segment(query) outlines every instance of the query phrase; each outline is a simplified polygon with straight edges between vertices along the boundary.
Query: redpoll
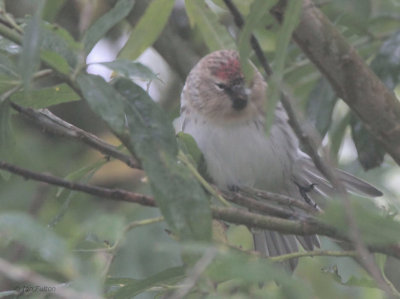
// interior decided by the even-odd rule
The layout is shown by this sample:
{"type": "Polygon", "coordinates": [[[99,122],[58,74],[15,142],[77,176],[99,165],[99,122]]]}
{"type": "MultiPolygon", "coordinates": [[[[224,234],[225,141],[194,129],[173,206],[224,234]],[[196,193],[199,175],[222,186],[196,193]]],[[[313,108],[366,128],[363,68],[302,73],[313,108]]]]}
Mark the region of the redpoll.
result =
{"type": "MultiPolygon", "coordinates": [[[[181,115],[175,122],[176,130],[190,134],[196,141],[205,158],[208,174],[216,185],[224,191],[233,187],[252,187],[287,195],[299,200],[305,200],[305,191],[312,189],[312,193],[327,197],[333,193],[331,186],[315,167],[310,158],[299,149],[298,141],[288,124],[288,117],[279,103],[276,108],[275,119],[268,138],[264,131],[264,101],[267,84],[256,69],[251,83],[246,84],[239,62],[238,54],[231,50],[221,50],[210,54],[201,59],[189,74],[181,95],[181,115]]],[[[255,249],[268,256],[290,253],[298,250],[298,241],[307,250],[311,250],[320,244],[316,236],[301,236],[285,235],[272,231],[253,231],[255,249]]],[[[381,192],[367,183],[338,169],[337,174],[348,190],[371,196],[380,196],[381,192]]],[[[285,264],[292,270],[296,267],[297,261],[292,259],[285,264]]]]}

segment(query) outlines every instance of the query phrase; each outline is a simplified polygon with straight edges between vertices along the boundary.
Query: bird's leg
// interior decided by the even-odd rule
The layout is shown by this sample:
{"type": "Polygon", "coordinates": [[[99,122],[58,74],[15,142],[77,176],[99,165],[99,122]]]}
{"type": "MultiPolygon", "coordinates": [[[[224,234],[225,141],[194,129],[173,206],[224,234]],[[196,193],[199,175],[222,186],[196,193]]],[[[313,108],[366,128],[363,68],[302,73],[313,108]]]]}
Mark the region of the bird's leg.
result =
{"type": "Polygon", "coordinates": [[[307,203],[317,209],[317,205],[308,195],[308,193],[312,191],[314,189],[315,183],[312,183],[307,186],[303,186],[295,182],[295,183],[298,187],[300,193],[303,198],[306,202],[307,203]]]}
{"type": "Polygon", "coordinates": [[[240,190],[239,186],[235,185],[228,185],[227,187],[229,191],[234,192],[239,192],[240,190]]]}

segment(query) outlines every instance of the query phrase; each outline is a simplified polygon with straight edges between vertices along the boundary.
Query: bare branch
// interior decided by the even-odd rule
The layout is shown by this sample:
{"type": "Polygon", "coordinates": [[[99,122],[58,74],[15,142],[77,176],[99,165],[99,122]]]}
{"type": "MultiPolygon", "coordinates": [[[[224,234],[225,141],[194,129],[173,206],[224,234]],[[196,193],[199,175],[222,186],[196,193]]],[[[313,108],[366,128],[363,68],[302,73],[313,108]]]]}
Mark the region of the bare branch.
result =
{"type": "Polygon", "coordinates": [[[259,197],[259,198],[267,200],[276,202],[282,205],[285,205],[291,207],[296,207],[305,211],[311,214],[315,214],[319,212],[321,212],[320,208],[311,206],[311,205],[305,202],[289,197],[285,195],[266,191],[253,188],[247,188],[240,191],[243,192],[248,195],[252,197],[259,197]]]}
{"type": "Polygon", "coordinates": [[[25,108],[16,104],[11,102],[11,106],[22,115],[30,120],[35,124],[39,126],[46,131],[59,136],[66,137],[85,144],[106,155],[122,161],[130,167],[140,169],[140,163],[131,156],[121,152],[115,147],[107,143],[98,137],[75,126],[63,120],[52,113],[47,109],[35,110],[31,108],[25,108]]]}
{"type": "MultiPolygon", "coordinates": [[[[248,208],[252,211],[257,213],[266,214],[278,217],[285,218],[304,219],[308,217],[304,213],[300,214],[298,210],[297,211],[290,207],[290,203],[297,201],[290,198],[285,202],[286,206],[279,206],[271,204],[265,201],[259,201],[255,199],[251,198],[245,194],[240,193],[236,192],[224,192],[224,197],[229,201],[248,208]]],[[[314,213],[317,211],[310,206],[307,206],[312,209],[314,213]]],[[[276,198],[279,198],[280,194],[277,194],[276,198]]]]}
{"type": "Polygon", "coordinates": [[[281,262],[286,260],[305,257],[324,256],[345,257],[357,257],[357,252],[353,250],[341,251],[319,250],[313,250],[315,251],[299,252],[295,252],[287,254],[276,256],[267,257],[269,261],[270,260],[274,262],[281,262]]]}
{"type": "Polygon", "coordinates": [[[51,175],[40,173],[35,172],[25,169],[16,166],[6,162],[0,161],[0,168],[21,176],[27,179],[31,179],[66,188],[72,190],[84,192],[92,195],[115,200],[128,202],[135,203],[147,206],[156,206],[154,199],[148,196],[141,194],[139,194],[120,189],[111,189],[72,182],[51,175]]]}

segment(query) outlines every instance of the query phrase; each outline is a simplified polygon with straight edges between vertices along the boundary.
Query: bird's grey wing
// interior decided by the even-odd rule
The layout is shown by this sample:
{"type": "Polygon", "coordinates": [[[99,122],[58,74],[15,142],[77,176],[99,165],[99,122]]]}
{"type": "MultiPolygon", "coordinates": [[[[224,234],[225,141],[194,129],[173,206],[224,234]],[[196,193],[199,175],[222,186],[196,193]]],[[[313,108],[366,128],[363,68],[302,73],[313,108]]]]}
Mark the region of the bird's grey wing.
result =
{"type": "MultiPolygon", "coordinates": [[[[295,163],[293,170],[293,180],[300,185],[306,187],[312,184],[315,184],[314,189],[309,195],[321,205],[320,200],[314,198],[315,195],[320,198],[328,198],[334,196],[335,192],[330,183],[315,166],[311,158],[305,155],[302,155],[295,163]]],[[[382,192],[375,187],[365,181],[339,169],[335,169],[335,173],[337,177],[343,184],[347,191],[353,193],[363,196],[374,197],[383,196],[382,192]]]]}

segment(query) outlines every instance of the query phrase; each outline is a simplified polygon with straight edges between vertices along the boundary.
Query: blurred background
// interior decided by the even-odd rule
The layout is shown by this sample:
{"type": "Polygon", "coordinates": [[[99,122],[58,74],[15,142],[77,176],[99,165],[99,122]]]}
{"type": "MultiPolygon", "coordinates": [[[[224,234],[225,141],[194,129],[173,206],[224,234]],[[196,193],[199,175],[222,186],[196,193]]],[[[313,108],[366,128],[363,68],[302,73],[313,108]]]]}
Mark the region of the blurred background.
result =
{"type": "MultiPolygon", "coordinates": [[[[109,258],[106,254],[90,251],[116,242],[127,222],[160,216],[158,210],[137,205],[109,201],[62,189],[2,173],[0,180],[1,211],[25,211],[63,239],[82,264],[79,278],[82,288],[100,292],[102,285],[101,276],[109,258]]],[[[284,81],[296,98],[296,104],[310,124],[315,125],[322,137],[322,143],[339,167],[374,184],[386,194],[375,203],[389,212],[400,209],[400,170],[389,156],[383,152],[344,103],[335,94],[319,72],[293,43],[285,64],[284,81]]],[[[148,194],[149,188],[142,171],[131,169],[119,161],[104,162],[104,157],[84,145],[43,132],[28,121],[15,114],[12,118],[16,147],[12,159],[16,164],[32,170],[108,187],[116,187],[148,194]],[[92,169],[80,177],[79,171],[84,167],[92,169]]],[[[320,0],[315,2],[387,85],[400,96],[400,2],[395,0],[320,0]]],[[[179,113],[179,98],[186,76],[192,67],[208,50],[198,29],[187,16],[184,1],[177,0],[166,26],[153,46],[145,50],[138,60],[150,68],[161,79],[150,82],[134,78],[164,109],[172,121],[179,113]]],[[[178,246],[168,234],[164,222],[132,229],[109,267],[109,276],[143,279],[160,271],[181,264],[178,246]]],[[[378,298],[382,296],[381,291],[371,288],[348,286],[349,278],[363,278],[363,271],[349,258],[302,258],[296,274],[306,287],[314,289],[317,298],[378,298]]],[[[102,15],[114,6],[115,0],[50,0],[46,3],[43,19],[67,29],[76,40],[80,40],[87,29],[102,15]]],[[[117,25],[96,45],[87,58],[88,72],[110,79],[113,72],[97,63],[113,61],[124,46],[132,29],[146,10],[151,0],[138,0],[126,20],[117,25]]],[[[92,113],[85,102],[81,100],[50,107],[51,111],[63,119],[118,146],[119,142],[96,115],[92,113]]],[[[26,244],[14,242],[0,247],[0,255],[9,261],[25,264],[55,279],[60,278],[53,267],[46,267],[40,256],[32,255],[26,244]]],[[[273,66],[279,27],[271,21],[266,21],[267,29],[254,32],[273,66]]],[[[19,19],[34,13],[35,5],[31,0],[5,0],[5,10],[19,19]]],[[[236,32],[231,18],[222,1],[206,0],[207,5],[234,37],[236,32]]],[[[228,238],[244,248],[251,248],[251,243],[247,230],[240,226],[229,228],[228,238]]],[[[248,13],[252,1],[234,1],[244,14],[248,13]]],[[[0,290],[12,289],[14,283],[0,277],[0,290]]],[[[148,292],[136,298],[153,298],[155,293],[148,292]]],[[[326,249],[334,246],[329,240],[322,240],[326,249]]],[[[39,84],[44,87],[52,83],[44,81],[39,84]]]]}

